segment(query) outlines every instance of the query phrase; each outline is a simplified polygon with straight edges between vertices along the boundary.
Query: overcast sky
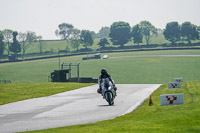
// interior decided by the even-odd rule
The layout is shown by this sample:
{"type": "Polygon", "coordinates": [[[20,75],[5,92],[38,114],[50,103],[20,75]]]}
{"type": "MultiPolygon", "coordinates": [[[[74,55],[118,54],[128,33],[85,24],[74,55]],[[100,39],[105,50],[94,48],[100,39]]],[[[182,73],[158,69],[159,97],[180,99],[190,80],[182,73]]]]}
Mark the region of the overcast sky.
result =
{"type": "Polygon", "coordinates": [[[9,29],[15,30],[19,32],[34,31],[37,35],[41,35],[45,39],[59,39],[55,35],[55,30],[58,29],[58,25],[62,23],[70,23],[76,28],[81,30],[85,29],[97,32],[102,28],[100,27],[110,26],[114,22],[120,21],[124,21],[129,23],[131,27],[136,24],[140,23],[140,21],[146,20],[152,23],[155,27],[159,28],[164,29],[168,22],[176,21],[180,24],[186,21],[189,21],[194,24],[200,26],[200,0],[0,0],[0,30],[9,29]]]}

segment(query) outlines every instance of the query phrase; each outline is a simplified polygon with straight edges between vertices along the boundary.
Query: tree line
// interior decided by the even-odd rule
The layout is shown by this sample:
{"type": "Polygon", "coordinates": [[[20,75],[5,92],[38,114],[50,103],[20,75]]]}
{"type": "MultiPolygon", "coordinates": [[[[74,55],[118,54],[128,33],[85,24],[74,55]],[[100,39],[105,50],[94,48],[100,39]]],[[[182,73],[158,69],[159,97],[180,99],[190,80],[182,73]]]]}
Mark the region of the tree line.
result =
{"type": "Polygon", "coordinates": [[[38,48],[40,52],[41,53],[44,46],[43,44],[44,42],[42,40],[42,36],[37,36],[35,32],[30,31],[24,32],[26,33],[14,31],[9,29],[4,29],[6,30],[0,31],[0,56],[2,56],[5,49],[7,52],[9,56],[10,54],[10,52],[17,54],[21,52],[23,53],[23,58],[25,54],[27,49],[35,42],[39,42],[38,47],[38,48]]]}
{"type": "MultiPolygon", "coordinates": [[[[153,35],[163,34],[166,40],[169,40],[173,45],[178,41],[182,40],[187,41],[190,45],[191,40],[195,40],[199,39],[200,26],[195,25],[190,22],[185,22],[180,25],[176,21],[167,23],[165,29],[163,30],[157,28],[148,21],[142,21],[138,24],[137,24],[132,27],[127,22],[119,21],[120,22],[115,22],[109,27],[102,27],[97,34],[93,31],[76,29],[72,24],[64,23],[58,25],[58,29],[55,32],[56,36],[60,37],[63,40],[70,40],[70,45],[78,51],[81,44],[87,50],[94,42],[94,38],[101,38],[98,44],[102,49],[111,42],[115,45],[122,47],[131,40],[133,43],[138,45],[145,40],[147,47],[149,44],[150,40],[153,35]]],[[[16,54],[22,51],[24,57],[26,50],[30,47],[33,42],[39,42],[38,46],[40,53],[42,53],[44,40],[42,40],[42,36],[37,36],[35,32],[28,31],[25,33],[18,32],[7,29],[0,31],[0,56],[3,55],[4,50],[7,50],[9,56],[10,52],[12,52],[16,54]]]]}
{"type": "Polygon", "coordinates": [[[127,22],[119,21],[120,22],[115,22],[109,27],[102,27],[102,29],[96,35],[94,31],[84,30],[80,31],[80,30],[73,28],[75,27],[71,24],[63,23],[59,25],[57,30],[55,32],[57,36],[61,37],[61,39],[65,40],[70,39],[71,41],[71,45],[78,50],[80,44],[84,44],[83,45],[86,49],[94,43],[93,38],[101,38],[98,44],[101,48],[103,48],[107,45],[109,44],[109,40],[111,41],[113,45],[117,45],[121,47],[122,47],[127,43],[132,40],[134,44],[138,44],[143,43],[143,39],[144,41],[145,39],[146,45],[149,45],[150,40],[153,35],[163,34],[166,40],[170,41],[173,45],[174,44],[178,41],[188,41],[189,45],[191,42],[191,40],[198,40],[199,38],[200,26],[199,27],[195,25],[190,22],[185,22],[180,25],[176,22],[171,22],[167,23],[165,29],[163,30],[157,28],[148,21],[142,21],[138,24],[137,24],[132,27],[127,22]]]}

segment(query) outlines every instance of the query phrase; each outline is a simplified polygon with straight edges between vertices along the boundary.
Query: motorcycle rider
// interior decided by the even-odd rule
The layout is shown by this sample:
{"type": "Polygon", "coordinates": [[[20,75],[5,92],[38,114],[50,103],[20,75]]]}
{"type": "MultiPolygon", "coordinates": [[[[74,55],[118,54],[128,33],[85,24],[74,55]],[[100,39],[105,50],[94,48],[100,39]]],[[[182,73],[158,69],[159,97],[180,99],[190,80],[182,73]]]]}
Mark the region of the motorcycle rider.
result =
{"type": "Polygon", "coordinates": [[[109,74],[105,68],[102,68],[101,71],[101,75],[99,76],[99,80],[98,81],[99,87],[97,91],[97,92],[101,94],[102,93],[102,89],[101,85],[103,81],[104,78],[108,78],[112,84],[115,91],[115,93],[117,89],[115,85],[113,80],[112,79],[111,75],[109,74]]]}

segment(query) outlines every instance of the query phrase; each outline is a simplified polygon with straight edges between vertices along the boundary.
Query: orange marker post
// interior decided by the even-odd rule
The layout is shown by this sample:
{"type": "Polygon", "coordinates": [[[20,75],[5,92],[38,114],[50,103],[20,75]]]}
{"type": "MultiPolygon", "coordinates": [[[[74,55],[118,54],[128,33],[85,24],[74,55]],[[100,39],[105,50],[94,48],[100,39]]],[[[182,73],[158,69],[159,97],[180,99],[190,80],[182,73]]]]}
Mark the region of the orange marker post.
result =
{"type": "Polygon", "coordinates": [[[149,102],[149,106],[153,106],[152,95],[150,95],[149,102]]]}

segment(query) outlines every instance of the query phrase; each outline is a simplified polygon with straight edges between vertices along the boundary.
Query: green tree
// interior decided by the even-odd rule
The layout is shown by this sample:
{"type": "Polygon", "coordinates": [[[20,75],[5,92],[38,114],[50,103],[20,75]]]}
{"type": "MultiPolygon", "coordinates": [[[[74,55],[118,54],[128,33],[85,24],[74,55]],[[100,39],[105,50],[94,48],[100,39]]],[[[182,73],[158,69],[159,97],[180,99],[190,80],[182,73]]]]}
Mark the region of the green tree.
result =
{"type": "Polygon", "coordinates": [[[80,45],[81,41],[80,42],[81,31],[77,29],[74,29],[72,33],[72,39],[71,37],[72,41],[71,39],[71,44],[73,48],[76,48],[77,52],[80,45]]]}
{"type": "Polygon", "coordinates": [[[196,25],[194,25],[189,22],[184,22],[181,26],[181,36],[184,38],[182,39],[188,41],[189,45],[190,44],[192,39],[193,40],[199,39],[199,33],[196,25]]]}
{"type": "Polygon", "coordinates": [[[198,32],[200,32],[200,26],[197,27],[198,32]]]}
{"type": "Polygon", "coordinates": [[[80,40],[81,38],[81,43],[83,43],[83,45],[87,50],[88,46],[94,45],[93,44],[94,40],[90,31],[86,30],[82,30],[81,33],[80,40]]]}
{"type": "Polygon", "coordinates": [[[12,35],[13,31],[9,29],[6,29],[2,31],[3,37],[4,35],[4,40],[7,44],[7,47],[5,48],[7,51],[9,56],[9,51],[10,53],[9,48],[9,47],[13,37],[12,35]]]}
{"type": "Polygon", "coordinates": [[[74,28],[73,25],[66,23],[63,23],[61,24],[58,25],[59,30],[58,28],[55,32],[56,36],[60,36],[62,39],[67,40],[70,36],[74,28]]]}
{"type": "Polygon", "coordinates": [[[133,38],[133,42],[137,44],[138,44],[139,47],[139,43],[142,43],[143,36],[141,30],[139,26],[139,24],[138,24],[134,26],[132,30],[131,34],[133,38]]]}
{"type": "Polygon", "coordinates": [[[93,31],[90,31],[92,35],[93,38],[97,38],[97,34],[93,31]]]}
{"type": "Polygon", "coordinates": [[[99,43],[96,45],[98,45],[102,48],[105,48],[105,45],[109,44],[108,40],[105,38],[101,38],[103,39],[100,39],[99,43]]]}
{"type": "Polygon", "coordinates": [[[198,25],[197,30],[199,33],[200,36],[200,25],[199,27],[198,25]]]}
{"type": "Polygon", "coordinates": [[[143,35],[145,38],[147,46],[148,44],[149,46],[149,42],[152,35],[157,34],[157,30],[156,29],[150,22],[146,21],[141,21],[140,24],[139,24],[143,35]]]}
{"type": "Polygon", "coordinates": [[[110,28],[108,27],[102,27],[97,34],[97,38],[108,38],[110,33],[110,28]]]}
{"type": "Polygon", "coordinates": [[[37,36],[38,46],[37,44],[39,51],[40,55],[41,55],[43,51],[45,44],[44,46],[45,42],[45,40],[44,42],[42,36],[37,36]]]}
{"type": "Polygon", "coordinates": [[[130,25],[128,23],[120,21],[121,22],[115,22],[111,25],[109,37],[110,37],[113,44],[114,45],[118,45],[122,46],[128,42],[129,42],[129,41],[131,37],[130,33],[131,29],[130,25]]]}
{"type": "Polygon", "coordinates": [[[9,45],[9,50],[14,53],[16,54],[20,52],[21,52],[21,48],[20,44],[17,40],[17,38],[18,32],[13,32],[13,43],[11,43],[10,47],[9,45]]]}
{"type": "Polygon", "coordinates": [[[27,31],[26,36],[26,43],[27,41],[26,45],[23,45],[25,46],[21,49],[23,49],[23,53],[25,54],[25,51],[34,43],[32,42],[36,42],[37,41],[37,37],[36,33],[31,31],[27,31]]]}
{"type": "Polygon", "coordinates": [[[169,22],[171,23],[167,23],[166,28],[165,28],[163,33],[166,40],[168,40],[173,44],[180,40],[180,27],[178,23],[179,22],[169,22]]]}
{"type": "Polygon", "coordinates": [[[0,30],[0,58],[3,54],[5,49],[5,46],[3,40],[4,38],[2,32],[0,30]]]}
{"type": "Polygon", "coordinates": [[[25,33],[19,32],[18,37],[18,39],[21,45],[23,56],[24,57],[25,56],[25,52],[28,47],[29,47],[29,44],[27,42],[27,34],[25,33]]]}

